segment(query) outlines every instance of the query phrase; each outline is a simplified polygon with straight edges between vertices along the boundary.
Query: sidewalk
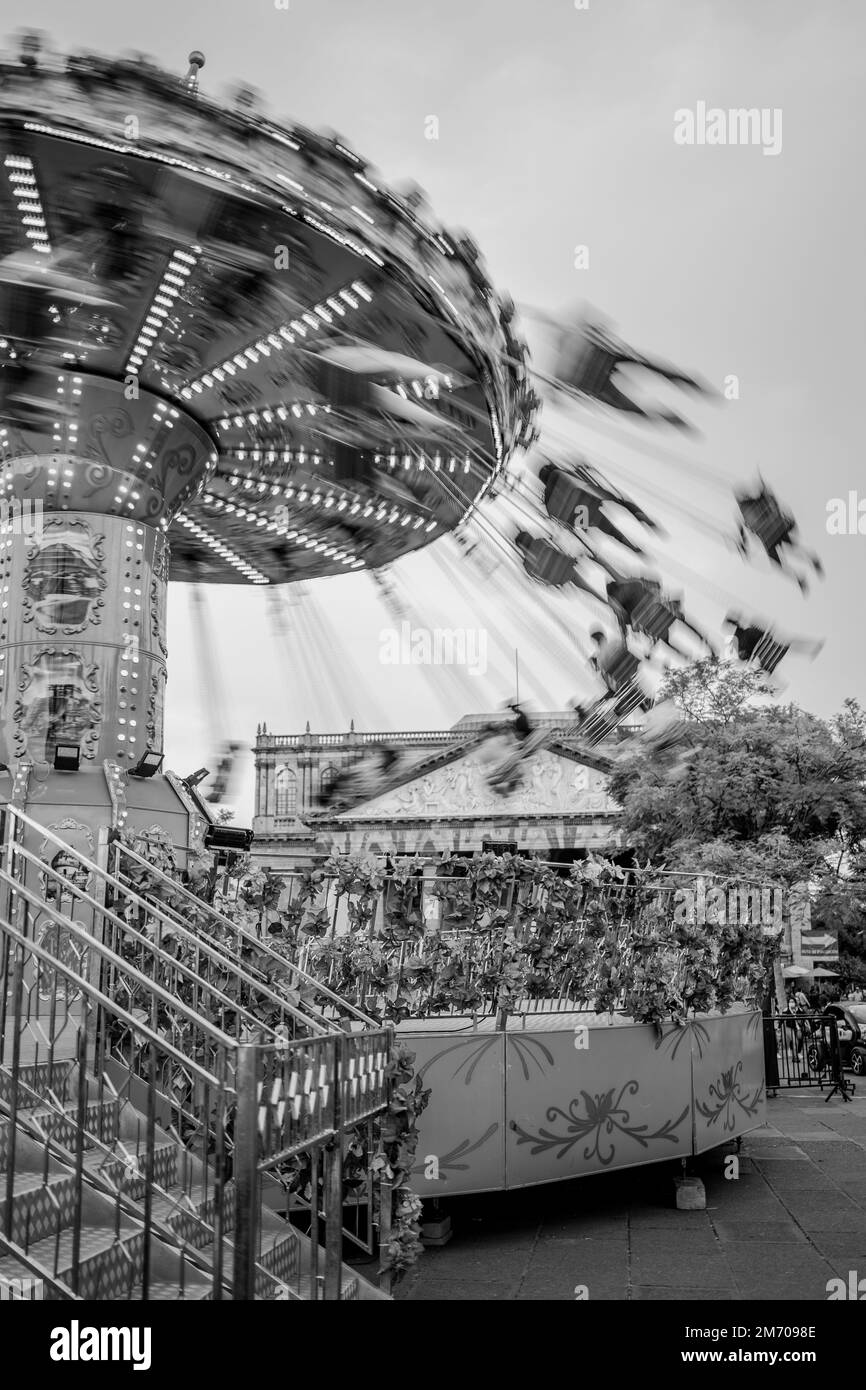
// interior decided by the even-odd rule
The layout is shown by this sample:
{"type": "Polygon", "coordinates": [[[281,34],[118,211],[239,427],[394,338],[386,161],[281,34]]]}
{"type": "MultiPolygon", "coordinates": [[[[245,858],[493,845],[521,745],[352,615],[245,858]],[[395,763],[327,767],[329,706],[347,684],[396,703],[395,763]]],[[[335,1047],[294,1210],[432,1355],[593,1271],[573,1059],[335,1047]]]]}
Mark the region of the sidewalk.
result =
{"type": "Polygon", "coordinates": [[[857,1269],[866,1278],[866,1094],[845,1105],[837,1096],[825,1104],[821,1091],[785,1093],[767,1102],[768,1125],[743,1138],[737,1179],[724,1178],[725,1157],[736,1152],[734,1143],[690,1163],[689,1172],[699,1174],[706,1184],[707,1210],[683,1213],[675,1209],[674,1180],[682,1170],[679,1162],[602,1175],[535,1189],[452,1200],[447,1206],[455,1231],[448,1246],[426,1250],[418,1265],[394,1291],[399,1300],[575,1300],[576,1286],[586,1285],[589,1300],[827,1300],[826,1281],[857,1269]]]}

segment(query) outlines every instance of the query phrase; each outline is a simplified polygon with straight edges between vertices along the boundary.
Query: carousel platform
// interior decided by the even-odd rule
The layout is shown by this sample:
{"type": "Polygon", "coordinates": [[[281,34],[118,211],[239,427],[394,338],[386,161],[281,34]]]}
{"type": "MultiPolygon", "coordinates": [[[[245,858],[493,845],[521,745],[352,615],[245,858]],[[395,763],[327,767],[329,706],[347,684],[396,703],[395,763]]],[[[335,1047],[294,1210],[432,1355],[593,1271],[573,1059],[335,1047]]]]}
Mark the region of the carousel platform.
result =
{"type": "Polygon", "coordinates": [[[505,1030],[497,1029],[494,1020],[437,1019],[400,1025],[399,1036],[416,1055],[416,1069],[432,1096],[419,1121],[418,1161],[412,1177],[420,1196],[430,1198],[517,1188],[692,1156],[711,1150],[764,1124],[766,1103],[761,1014],[743,1010],[691,1019],[685,1025],[665,1024],[661,1030],[623,1017],[572,1012],[541,1012],[509,1019],[505,1030]]]}

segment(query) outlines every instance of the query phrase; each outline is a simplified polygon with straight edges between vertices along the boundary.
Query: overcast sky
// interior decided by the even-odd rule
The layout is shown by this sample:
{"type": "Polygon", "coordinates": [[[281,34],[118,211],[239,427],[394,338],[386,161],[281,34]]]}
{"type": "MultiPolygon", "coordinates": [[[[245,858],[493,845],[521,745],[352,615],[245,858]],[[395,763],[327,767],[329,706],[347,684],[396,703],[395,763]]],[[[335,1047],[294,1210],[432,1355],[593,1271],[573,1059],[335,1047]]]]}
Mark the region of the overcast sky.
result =
{"type": "MultiPolygon", "coordinates": [[[[417,180],[446,224],[467,227],[482,248],[495,284],[520,302],[556,311],[585,299],[604,310],[628,341],[695,371],[719,388],[731,373],[739,378],[740,399],[699,409],[702,437],[694,444],[670,432],[648,431],[647,444],[679,455],[676,465],[622,452],[610,429],[574,422],[575,438],[615,466],[618,458],[645,477],[644,500],[659,492],[727,524],[731,498],[712,479],[750,479],[758,467],[796,511],[804,538],[821,553],[828,577],[809,599],[759,565],[749,569],[677,513],[660,505],[691,610],[716,631],[727,602],[776,619],[785,630],[827,638],[816,663],[788,660],[788,696],[826,716],[849,694],[864,698],[863,605],[866,535],[829,536],[826,503],[853,490],[866,502],[860,419],[864,350],[864,49],[866,6],[841,0],[821,5],[795,0],[590,0],[586,11],[564,0],[292,0],[286,12],[269,0],[151,0],[136,5],[107,0],[5,0],[5,30],[38,25],[60,49],[144,50],[180,74],[192,46],[207,54],[201,84],[214,95],[240,79],[262,90],[272,114],[339,131],[390,180],[417,180]],[[720,106],[781,110],[781,151],[773,157],[756,146],[681,146],[673,140],[675,110],[720,106]],[[589,269],[574,269],[577,245],[589,247],[589,269]],[[439,140],[425,139],[425,120],[439,120],[439,140]]],[[[384,616],[362,575],[317,585],[351,675],[336,692],[323,677],[314,705],[308,644],[282,658],[270,640],[262,591],[213,590],[212,608],[234,737],[250,743],[260,719],[279,732],[343,727],[352,714],[366,728],[443,728],[467,711],[471,691],[436,668],[384,668],[378,661],[384,616]]],[[[186,593],[179,585],[171,591],[167,763],[183,774],[212,756],[192,649],[186,593]]],[[[516,630],[504,605],[491,626],[506,645],[518,645],[526,680],[563,702],[580,682],[516,630]]],[[[472,627],[486,621],[471,604],[443,589],[440,568],[419,557],[403,570],[419,611],[436,590],[431,620],[472,627]]],[[[476,709],[497,707],[512,692],[491,676],[473,679],[476,709]]],[[[241,819],[251,814],[251,763],[237,804],[241,819]]],[[[586,626],[586,611],[575,608],[575,627],[586,626]]]]}

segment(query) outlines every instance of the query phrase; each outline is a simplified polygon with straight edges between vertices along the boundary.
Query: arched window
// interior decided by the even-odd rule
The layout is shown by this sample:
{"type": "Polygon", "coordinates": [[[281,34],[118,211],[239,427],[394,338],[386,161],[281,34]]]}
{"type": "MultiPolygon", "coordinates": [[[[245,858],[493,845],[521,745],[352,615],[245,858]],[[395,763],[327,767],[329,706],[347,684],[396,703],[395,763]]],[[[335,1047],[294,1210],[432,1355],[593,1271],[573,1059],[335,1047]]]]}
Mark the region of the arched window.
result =
{"type": "Polygon", "coordinates": [[[332,765],[328,765],[322,770],[320,778],[320,791],[323,796],[328,791],[338,775],[338,769],[332,765]]]}
{"type": "Polygon", "coordinates": [[[275,783],[275,816],[279,819],[287,819],[295,817],[297,809],[297,778],[294,772],[287,768],[283,768],[276,774],[275,783]]]}

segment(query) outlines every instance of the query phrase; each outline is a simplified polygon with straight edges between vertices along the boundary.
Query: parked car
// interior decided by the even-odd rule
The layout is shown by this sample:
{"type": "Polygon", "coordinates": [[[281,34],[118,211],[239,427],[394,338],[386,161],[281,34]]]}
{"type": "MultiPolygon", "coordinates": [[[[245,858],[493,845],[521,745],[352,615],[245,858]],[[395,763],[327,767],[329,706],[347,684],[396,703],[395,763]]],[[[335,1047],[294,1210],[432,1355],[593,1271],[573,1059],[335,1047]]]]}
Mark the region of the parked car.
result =
{"type": "MultiPolygon", "coordinates": [[[[824,1008],[822,1017],[835,1019],[842,1067],[852,1069],[856,1075],[866,1075],[866,1003],[850,1000],[842,1000],[828,1005],[824,1008]]],[[[832,1067],[829,1030],[825,1028],[819,1017],[813,1017],[799,1024],[805,1036],[806,1045],[805,1058],[811,1070],[817,1072],[830,1071],[832,1067]]]]}
{"type": "Polygon", "coordinates": [[[840,1051],[843,1066],[848,1067],[858,1076],[866,1074],[866,1003],[843,1000],[825,1007],[824,1014],[837,1019],[840,1051]]]}

